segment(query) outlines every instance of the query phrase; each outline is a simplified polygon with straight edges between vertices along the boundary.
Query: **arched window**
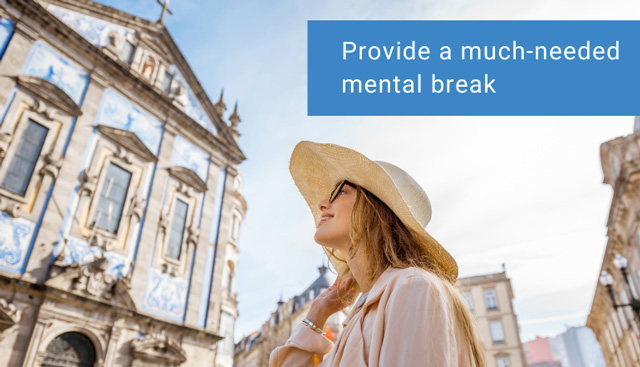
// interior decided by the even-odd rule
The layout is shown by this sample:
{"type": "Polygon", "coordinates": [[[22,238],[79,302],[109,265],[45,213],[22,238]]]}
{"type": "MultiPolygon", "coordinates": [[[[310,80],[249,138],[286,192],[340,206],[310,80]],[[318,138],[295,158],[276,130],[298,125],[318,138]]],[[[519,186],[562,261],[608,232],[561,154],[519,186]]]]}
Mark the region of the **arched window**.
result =
{"type": "Polygon", "coordinates": [[[45,358],[42,364],[43,367],[90,367],[94,366],[96,359],[96,354],[94,345],[88,337],[80,333],[74,332],[70,332],[59,335],[47,346],[45,358]]]}

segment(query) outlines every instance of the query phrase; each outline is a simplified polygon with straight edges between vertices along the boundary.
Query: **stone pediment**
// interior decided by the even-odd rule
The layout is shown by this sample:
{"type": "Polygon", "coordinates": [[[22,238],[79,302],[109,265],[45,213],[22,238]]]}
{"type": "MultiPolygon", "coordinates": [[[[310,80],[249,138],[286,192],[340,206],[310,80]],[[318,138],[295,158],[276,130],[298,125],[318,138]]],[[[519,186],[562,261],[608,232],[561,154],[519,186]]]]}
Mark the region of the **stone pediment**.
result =
{"type": "Polygon", "coordinates": [[[169,338],[161,331],[159,334],[145,335],[131,341],[130,343],[133,360],[132,366],[150,365],[159,366],[178,366],[186,361],[186,353],[177,341],[169,338]]]}
{"type": "MultiPolygon", "coordinates": [[[[161,63],[168,67],[166,70],[173,75],[173,83],[168,97],[172,99],[172,103],[186,116],[212,135],[209,140],[215,141],[214,136],[222,140],[229,146],[231,154],[240,161],[246,159],[237,144],[237,129],[230,127],[235,123],[225,121],[225,117],[215,107],[184,57],[171,35],[162,22],[146,20],[119,10],[88,0],[49,0],[45,6],[46,10],[76,32],[83,38],[108,54],[112,58],[117,59],[125,39],[133,42],[136,49],[148,49],[162,59],[161,63]]],[[[144,79],[146,56],[136,61],[132,61],[130,67],[136,77],[144,79]]],[[[159,81],[155,80],[151,83],[159,86],[159,81]]],[[[151,63],[158,67],[157,60],[151,63]]],[[[201,129],[198,133],[207,133],[201,129]]],[[[165,95],[165,91],[157,91],[165,95]]]]}
{"type": "Polygon", "coordinates": [[[106,303],[133,311],[137,310],[135,304],[129,293],[130,287],[130,280],[126,277],[116,279],[113,275],[107,272],[108,259],[103,256],[98,256],[92,261],[83,265],[73,264],[65,266],[54,263],[54,276],[45,282],[47,286],[101,302],[106,303]]]}
{"type": "Polygon", "coordinates": [[[56,107],[67,114],[73,117],[81,116],[82,112],[80,108],[67,93],[54,84],[48,81],[38,77],[25,75],[19,75],[17,78],[17,84],[40,98],[44,101],[56,107]]]}
{"type": "Polygon", "coordinates": [[[154,162],[157,161],[157,157],[153,154],[134,132],[105,125],[98,125],[97,130],[102,134],[113,141],[139,156],[146,161],[154,162]]]}
{"type": "Polygon", "coordinates": [[[206,183],[192,170],[188,168],[179,166],[173,166],[168,168],[168,170],[171,175],[187,185],[201,192],[207,191],[206,183]]]}

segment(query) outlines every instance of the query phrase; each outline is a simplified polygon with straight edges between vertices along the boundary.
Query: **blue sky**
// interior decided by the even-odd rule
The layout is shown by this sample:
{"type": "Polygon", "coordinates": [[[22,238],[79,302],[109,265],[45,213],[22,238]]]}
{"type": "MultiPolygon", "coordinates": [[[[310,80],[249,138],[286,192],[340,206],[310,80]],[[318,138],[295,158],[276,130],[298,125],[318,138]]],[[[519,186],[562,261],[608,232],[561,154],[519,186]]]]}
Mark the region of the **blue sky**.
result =
{"type": "MultiPolygon", "coordinates": [[[[248,210],[240,235],[240,254],[236,280],[240,314],[236,327],[236,340],[259,328],[274,309],[281,294],[287,299],[306,288],[315,278],[323,257],[321,249],[313,241],[313,219],[288,174],[288,158],[295,144],[302,139],[347,145],[373,158],[392,162],[406,169],[425,187],[435,210],[428,230],[452,253],[459,263],[461,277],[500,271],[504,262],[514,290],[514,304],[521,326],[522,341],[540,336],[552,336],[564,331],[566,325],[583,325],[591,304],[606,242],[605,227],[612,191],[602,183],[599,148],[600,143],[633,132],[632,117],[430,117],[382,118],[306,117],[306,20],[315,19],[628,19],[637,16],[640,5],[626,1],[528,1],[511,0],[347,1],[287,1],[225,0],[217,1],[173,0],[170,6],[174,13],[166,18],[166,25],[212,100],[216,101],[222,87],[230,114],[234,101],[239,100],[241,147],[249,159],[241,165],[248,210]]],[[[160,6],[153,1],[101,0],[106,4],[153,21],[160,15],[160,6]]]]}

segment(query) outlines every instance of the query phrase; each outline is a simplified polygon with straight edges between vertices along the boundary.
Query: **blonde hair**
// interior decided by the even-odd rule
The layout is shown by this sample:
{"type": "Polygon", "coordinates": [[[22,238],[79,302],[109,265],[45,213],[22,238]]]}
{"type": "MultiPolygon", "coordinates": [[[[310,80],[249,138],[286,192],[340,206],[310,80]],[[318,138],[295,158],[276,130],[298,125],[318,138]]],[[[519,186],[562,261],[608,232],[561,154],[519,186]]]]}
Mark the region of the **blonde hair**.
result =
{"type": "MultiPolygon", "coordinates": [[[[429,244],[423,241],[420,236],[408,229],[385,203],[366,190],[360,187],[356,187],[356,197],[352,212],[350,232],[351,246],[348,255],[353,256],[359,251],[363,251],[363,255],[366,261],[368,280],[373,283],[388,267],[401,268],[417,267],[426,270],[440,279],[449,301],[450,310],[466,341],[469,346],[470,358],[477,367],[486,367],[484,350],[480,339],[477,334],[477,327],[475,319],[471,314],[454,279],[447,276],[428,255],[428,248],[429,244]]],[[[338,291],[343,280],[351,276],[351,269],[344,274],[340,274],[338,291]]],[[[340,259],[329,249],[330,254],[339,261],[345,262],[345,259],[340,259]]]]}

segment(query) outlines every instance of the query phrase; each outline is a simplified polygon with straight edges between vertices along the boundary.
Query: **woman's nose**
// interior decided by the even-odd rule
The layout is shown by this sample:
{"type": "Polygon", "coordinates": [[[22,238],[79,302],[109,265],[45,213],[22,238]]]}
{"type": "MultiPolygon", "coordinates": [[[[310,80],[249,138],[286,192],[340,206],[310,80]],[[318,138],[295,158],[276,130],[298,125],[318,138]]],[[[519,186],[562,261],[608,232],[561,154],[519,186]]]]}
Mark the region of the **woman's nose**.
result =
{"type": "Polygon", "coordinates": [[[329,202],[329,198],[326,198],[318,202],[318,207],[320,211],[325,210],[330,205],[329,202]]]}

